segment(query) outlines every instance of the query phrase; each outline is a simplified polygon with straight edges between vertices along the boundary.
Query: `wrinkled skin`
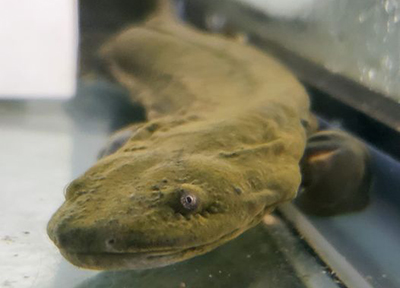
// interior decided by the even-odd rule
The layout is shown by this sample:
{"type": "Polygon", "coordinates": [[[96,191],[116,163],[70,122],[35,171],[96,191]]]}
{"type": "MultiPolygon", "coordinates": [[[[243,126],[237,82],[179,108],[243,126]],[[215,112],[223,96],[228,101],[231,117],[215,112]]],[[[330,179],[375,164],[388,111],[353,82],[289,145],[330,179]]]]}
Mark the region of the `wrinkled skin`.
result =
{"type": "MultiPolygon", "coordinates": [[[[190,121],[169,129],[172,124],[159,125],[159,131],[147,132],[153,124],[145,125],[117,152],[101,160],[81,177],[72,182],[67,190],[66,201],[49,222],[49,234],[66,258],[76,265],[95,269],[146,268],[165,265],[204,253],[228,241],[259,222],[265,213],[270,212],[277,205],[294,197],[300,182],[298,163],[301,156],[301,149],[296,150],[288,144],[295,143],[292,135],[285,136],[272,121],[260,118],[261,124],[253,119],[248,123],[245,118],[236,121],[223,119],[218,122],[204,120],[190,121]],[[193,210],[186,210],[179,201],[183,193],[197,196],[198,206],[193,210]],[[255,135],[249,131],[260,132],[255,135]]],[[[305,137],[300,128],[297,135],[300,140],[305,137]]],[[[302,141],[298,141],[297,147],[304,145],[302,141]]]]}
{"type": "Polygon", "coordinates": [[[104,50],[104,56],[115,78],[132,92],[132,97],[146,106],[150,121],[127,129],[122,142],[84,174],[69,185],[64,203],[53,216],[48,225],[48,234],[66,258],[77,266],[94,269],[142,269],[163,266],[203,254],[234,238],[261,221],[264,214],[271,212],[277,205],[295,198],[301,179],[299,164],[304,153],[307,135],[313,132],[315,126],[309,111],[309,100],[301,84],[277,61],[251,47],[222,38],[204,34],[168,18],[157,17],[141,25],[127,30],[108,43],[104,50]]]}

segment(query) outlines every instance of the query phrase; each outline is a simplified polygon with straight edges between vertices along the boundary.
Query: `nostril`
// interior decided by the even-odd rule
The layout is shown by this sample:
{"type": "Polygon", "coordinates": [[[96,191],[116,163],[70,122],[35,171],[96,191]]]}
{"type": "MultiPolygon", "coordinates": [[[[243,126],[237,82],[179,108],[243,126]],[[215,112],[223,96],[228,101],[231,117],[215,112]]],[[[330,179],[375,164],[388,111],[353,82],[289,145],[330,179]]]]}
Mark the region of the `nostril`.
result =
{"type": "Polygon", "coordinates": [[[108,252],[115,252],[116,250],[115,246],[116,242],[117,242],[115,238],[111,238],[105,241],[105,250],[108,252]]]}
{"type": "Polygon", "coordinates": [[[115,249],[116,240],[115,238],[111,238],[105,241],[106,250],[110,251],[114,251],[115,249]]]}

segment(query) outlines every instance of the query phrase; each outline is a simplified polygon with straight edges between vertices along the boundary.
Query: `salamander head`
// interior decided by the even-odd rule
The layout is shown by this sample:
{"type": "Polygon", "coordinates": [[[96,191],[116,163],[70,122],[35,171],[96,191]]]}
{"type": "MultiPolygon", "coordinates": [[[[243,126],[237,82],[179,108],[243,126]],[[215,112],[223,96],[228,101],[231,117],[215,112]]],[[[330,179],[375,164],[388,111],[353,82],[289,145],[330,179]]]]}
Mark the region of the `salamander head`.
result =
{"type": "Polygon", "coordinates": [[[260,221],[265,211],[271,210],[282,199],[260,192],[255,196],[247,191],[245,177],[225,162],[196,156],[175,160],[164,159],[161,153],[135,155],[135,160],[125,155],[116,154],[103,159],[82,176],[71,183],[66,192],[66,201],[53,216],[48,225],[48,234],[66,258],[75,265],[86,268],[103,270],[130,269],[143,269],[168,265],[208,252],[240,234],[260,221]]]}

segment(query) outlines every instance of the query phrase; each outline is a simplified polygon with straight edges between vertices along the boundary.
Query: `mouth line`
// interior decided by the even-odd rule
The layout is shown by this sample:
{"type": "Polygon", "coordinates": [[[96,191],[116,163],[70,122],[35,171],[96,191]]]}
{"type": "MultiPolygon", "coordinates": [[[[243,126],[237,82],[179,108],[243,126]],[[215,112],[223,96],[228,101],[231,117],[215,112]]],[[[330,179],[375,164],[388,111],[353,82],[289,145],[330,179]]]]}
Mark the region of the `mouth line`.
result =
{"type": "Polygon", "coordinates": [[[205,246],[196,246],[188,248],[185,248],[181,250],[171,250],[156,251],[134,252],[88,252],[90,253],[82,252],[70,252],[66,250],[63,250],[68,254],[73,255],[86,256],[97,257],[95,256],[102,257],[120,257],[141,258],[154,259],[173,256],[176,255],[189,251],[194,251],[199,247],[203,247],[208,245],[203,245],[205,246]]]}
{"type": "Polygon", "coordinates": [[[198,251],[202,252],[202,251],[206,252],[216,247],[230,239],[236,235],[240,233],[241,229],[236,229],[231,232],[224,235],[218,239],[214,241],[202,244],[195,246],[179,248],[175,248],[159,250],[153,250],[134,252],[129,251],[125,252],[108,252],[104,251],[98,252],[90,252],[88,253],[84,252],[80,252],[70,251],[63,249],[66,254],[79,256],[100,257],[118,257],[141,258],[145,258],[149,260],[155,260],[166,257],[170,258],[175,256],[188,254],[192,254],[198,251]]]}

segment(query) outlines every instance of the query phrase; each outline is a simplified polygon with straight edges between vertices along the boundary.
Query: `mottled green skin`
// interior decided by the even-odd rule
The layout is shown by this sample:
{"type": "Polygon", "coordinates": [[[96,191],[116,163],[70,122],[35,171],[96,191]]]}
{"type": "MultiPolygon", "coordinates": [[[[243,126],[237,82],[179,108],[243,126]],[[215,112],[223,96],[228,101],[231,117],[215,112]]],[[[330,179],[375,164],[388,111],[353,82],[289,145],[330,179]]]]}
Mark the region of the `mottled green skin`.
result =
{"type": "Polygon", "coordinates": [[[300,183],[299,163],[305,148],[306,132],[301,122],[310,121],[308,97],[300,83],[273,58],[249,46],[199,32],[173,21],[166,21],[163,17],[154,19],[139,27],[133,27],[112,40],[103,51],[116,79],[132,91],[132,97],[146,106],[150,121],[140,126],[125,145],[115,153],[102,159],[68,187],[65,202],[54,215],[48,226],[48,234],[68,260],[78,266],[94,269],[141,269],[167,265],[208,252],[259,223],[264,215],[281,203],[294,198],[300,183]],[[180,200],[182,191],[196,195],[200,203],[196,210],[189,212],[182,207],[180,200]]]}

